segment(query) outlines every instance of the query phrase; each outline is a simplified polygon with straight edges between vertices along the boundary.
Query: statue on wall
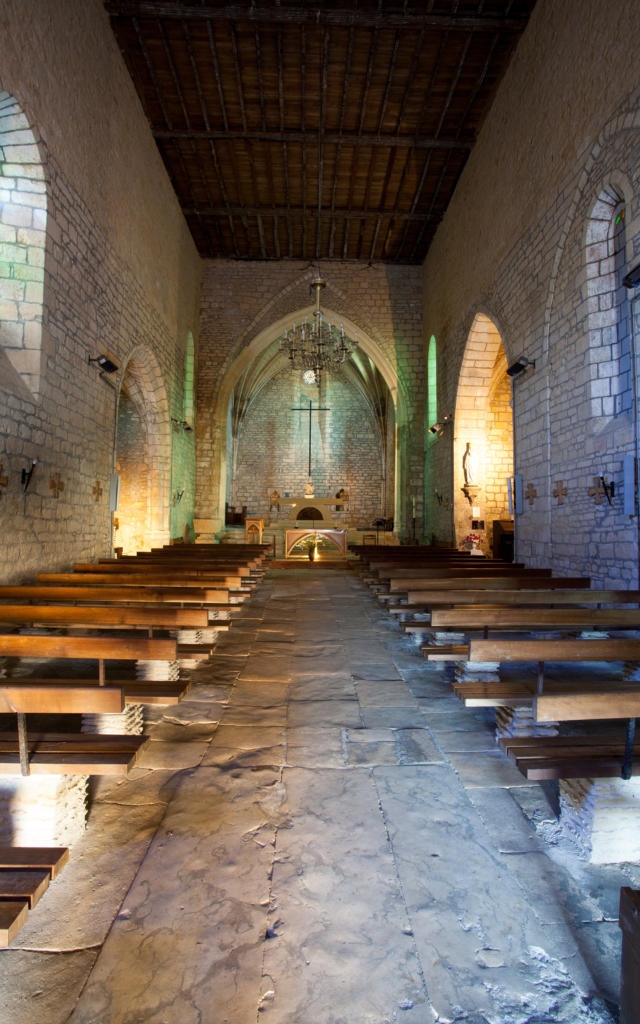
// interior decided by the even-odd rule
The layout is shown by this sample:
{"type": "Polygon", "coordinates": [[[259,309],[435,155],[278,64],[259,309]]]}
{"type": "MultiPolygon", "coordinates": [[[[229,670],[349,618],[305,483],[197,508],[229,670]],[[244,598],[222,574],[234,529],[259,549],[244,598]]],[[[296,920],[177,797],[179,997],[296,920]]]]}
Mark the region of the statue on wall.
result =
{"type": "Polygon", "coordinates": [[[349,498],[349,493],[344,488],[340,488],[338,492],[336,492],[336,511],[342,511],[344,507],[344,504],[348,502],[349,498]]]}
{"type": "Polygon", "coordinates": [[[465,485],[474,485],[477,483],[475,461],[471,451],[471,443],[467,442],[465,451],[462,460],[462,465],[465,485]]]}
{"type": "Polygon", "coordinates": [[[314,497],[314,486],[313,481],[310,476],[304,486],[304,497],[314,497]]]}
{"type": "Polygon", "coordinates": [[[280,511],[280,495],[277,489],[275,489],[270,493],[269,502],[269,512],[273,509],[280,511]]]}

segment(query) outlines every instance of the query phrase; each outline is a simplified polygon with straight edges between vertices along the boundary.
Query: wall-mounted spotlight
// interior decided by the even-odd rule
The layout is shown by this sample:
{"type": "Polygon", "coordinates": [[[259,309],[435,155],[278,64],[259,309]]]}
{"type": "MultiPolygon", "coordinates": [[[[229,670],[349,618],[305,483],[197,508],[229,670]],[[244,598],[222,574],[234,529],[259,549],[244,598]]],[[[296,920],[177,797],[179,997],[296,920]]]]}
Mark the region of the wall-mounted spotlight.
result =
{"type": "Polygon", "coordinates": [[[441,436],[446,426],[451,423],[453,418],[451,414],[446,414],[441,421],[438,421],[429,428],[430,433],[437,436],[441,436]]]}
{"type": "Polygon", "coordinates": [[[506,372],[508,376],[513,377],[517,376],[529,367],[535,367],[535,361],[530,360],[523,356],[518,359],[512,364],[508,368],[506,372]]]}
{"type": "Polygon", "coordinates": [[[640,283],[640,264],[638,264],[622,279],[622,285],[629,289],[637,287],[640,283]]]}
{"type": "Polygon", "coordinates": [[[118,366],[107,356],[103,354],[96,357],[88,357],[88,363],[90,364],[95,363],[99,367],[101,372],[108,374],[112,374],[118,371],[118,366]]]}
{"type": "Polygon", "coordinates": [[[191,425],[187,421],[178,419],[174,417],[171,417],[171,422],[174,426],[177,433],[181,428],[185,433],[191,433],[193,429],[191,425]]]}

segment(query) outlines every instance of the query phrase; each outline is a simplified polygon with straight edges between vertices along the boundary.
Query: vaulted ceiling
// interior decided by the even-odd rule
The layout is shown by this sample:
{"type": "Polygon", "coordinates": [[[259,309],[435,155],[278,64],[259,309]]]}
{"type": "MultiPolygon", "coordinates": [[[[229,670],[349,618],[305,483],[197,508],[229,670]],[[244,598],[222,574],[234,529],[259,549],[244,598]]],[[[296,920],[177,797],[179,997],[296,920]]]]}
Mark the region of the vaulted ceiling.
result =
{"type": "Polygon", "coordinates": [[[228,5],[200,0],[104,0],[112,27],[201,256],[246,259],[331,259],[408,264],[421,263],[448,204],[499,82],[536,0],[240,0],[228,5]]]}

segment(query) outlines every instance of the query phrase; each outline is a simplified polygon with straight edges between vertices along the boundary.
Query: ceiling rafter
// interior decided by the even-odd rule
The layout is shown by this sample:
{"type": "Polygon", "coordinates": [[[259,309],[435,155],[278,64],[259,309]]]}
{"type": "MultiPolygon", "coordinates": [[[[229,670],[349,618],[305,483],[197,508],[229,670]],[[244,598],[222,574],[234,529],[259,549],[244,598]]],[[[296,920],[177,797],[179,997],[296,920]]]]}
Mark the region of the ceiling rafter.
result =
{"type": "MultiPolygon", "coordinates": [[[[159,128],[153,130],[154,138],[162,140],[177,140],[186,139],[207,140],[247,140],[270,143],[294,143],[309,144],[317,141],[318,133],[313,131],[279,130],[228,130],[159,128]]],[[[443,149],[470,150],[475,140],[470,138],[452,138],[424,137],[417,140],[413,137],[379,133],[325,132],[324,141],[329,144],[414,149],[443,149]]]]}
{"type": "Polygon", "coordinates": [[[484,14],[473,16],[464,15],[399,11],[380,9],[376,12],[361,8],[323,9],[317,6],[309,7],[259,6],[252,0],[247,5],[235,4],[220,7],[209,4],[196,5],[154,0],[106,0],[105,7],[109,14],[115,16],[218,21],[232,23],[247,21],[270,24],[279,23],[348,26],[352,25],[376,28],[393,27],[415,29],[423,26],[436,29],[457,29],[476,32],[510,31],[522,32],[529,18],[522,16],[503,17],[484,14]]]}
{"type": "MultiPolygon", "coordinates": [[[[190,120],[182,86],[173,57],[171,48],[164,25],[159,24],[158,29],[162,43],[165,56],[182,113],[184,123],[190,127],[190,120]]],[[[196,142],[192,140],[191,145],[195,164],[198,168],[198,174],[203,191],[210,197],[210,193],[202,167],[198,158],[196,142]]],[[[199,217],[199,225],[210,237],[209,226],[199,217]]]]}
{"type": "MultiPolygon", "coordinates": [[[[334,212],[339,217],[348,220],[359,220],[363,218],[374,221],[379,217],[383,219],[393,218],[418,222],[431,220],[435,222],[438,218],[427,212],[418,212],[387,210],[368,211],[339,209],[334,212]]],[[[198,214],[211,217],[220,217],[226,214],[226,206],[214,206],[208,207],[200,205],[192,207],[183,206],[183,213],[187,216],[194,216],[198,214]]],[[[300,207],[278,207],[266,211],[277,216],[284,216],[288,213],[293,216],[302,218],[307,215],[307,209],[304,205],[300,207]]],[[[264,213],[266,208],[258,207],[237,206],[229,208],[232,216],[257,216],[264,213]]],[[[322,208],[320,215],[323,220],[331,219],[332,211],[322,208]]]]}
{"type": "Polygon", "coordinates": [[[475,142],[496,89],[536,0],[364,0],[313,0],[232,0],[229,7],[212,0],[102,0],[154,136],[197,246],[204,257],[318,260],[329,258],[364,262],[418,263],[424,259],[475,142]]]}

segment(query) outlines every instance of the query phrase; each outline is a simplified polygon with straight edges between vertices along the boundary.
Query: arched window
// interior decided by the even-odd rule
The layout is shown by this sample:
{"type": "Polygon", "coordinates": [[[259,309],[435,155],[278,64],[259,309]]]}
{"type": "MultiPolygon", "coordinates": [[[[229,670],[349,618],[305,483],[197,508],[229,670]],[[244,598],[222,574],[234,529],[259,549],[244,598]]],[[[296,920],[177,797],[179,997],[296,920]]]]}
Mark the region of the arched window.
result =
{"type": "MultiPolygon", "coordinates": [[[[427,429],[437,422],[437,363],[436,340],[432,334],[429,343],[427,357],[427,429]]],[[[429,439],[435,436],[427,432],[429,439]]]]}
{"type": "Polygon", "coordinates": [[[185,360],[184,394],[183,411],[184,422],[193,428],[194,418],[194,396],[195,374],[195,366],[194,343],[192,334],[189,332],[187,340],[185,360]]]}
{"type": "Polygon", "coordinates": [[[609,418],[632,410],[632,377],[630,327],[625,289],[622,284],[626,262],[626,211],[624,197],[617,188],[610,186],[603,190],[594,206],[587,226],[586,251],[589,356],[592,369],[590,384],[591,416],[609,418]]]}
{"type": "Polygon", "coordinates": [[[45,176],[39,149],[33,132],[17,101],[8,93],[0,90],[0,274],[0,352],[8,361],[3,376],[27,387],[33,395],[40,391],[40,364],[44,277],[44,261],[47,203],[45,176]]]}

